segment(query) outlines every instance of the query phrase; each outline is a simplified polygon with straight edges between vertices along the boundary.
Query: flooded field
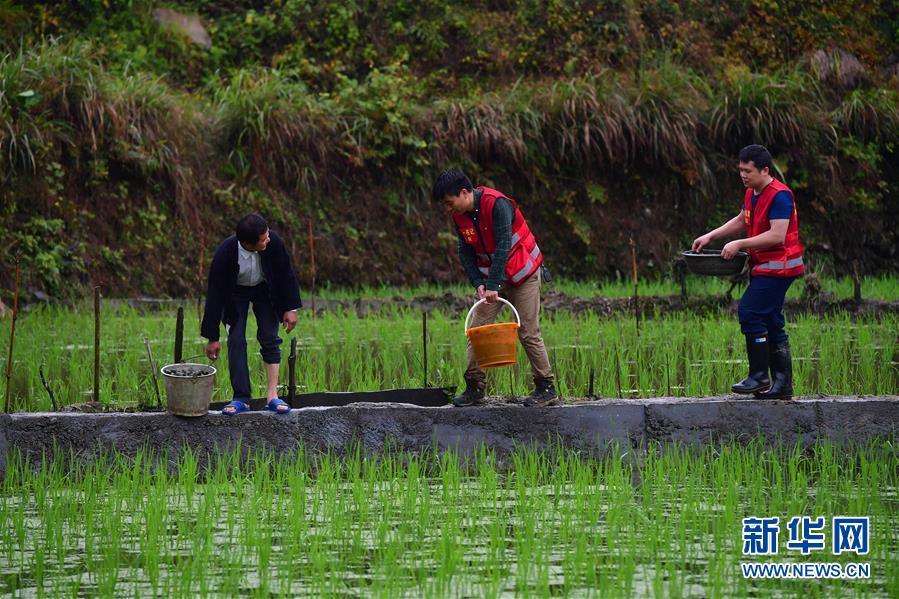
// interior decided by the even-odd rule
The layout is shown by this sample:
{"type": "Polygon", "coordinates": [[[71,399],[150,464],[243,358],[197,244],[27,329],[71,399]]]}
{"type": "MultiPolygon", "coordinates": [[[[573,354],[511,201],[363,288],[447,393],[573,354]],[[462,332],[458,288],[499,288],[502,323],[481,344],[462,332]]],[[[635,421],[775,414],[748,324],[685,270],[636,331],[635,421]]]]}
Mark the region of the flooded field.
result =
{"type": "Polygon", "coordinates": [[[612,449],[601,459],[559,449],[543,452],[520,449],[501,463],[486,449],[467,461],[448,453],[439,456],[390,453],[374,458],[353,450],[343,457],[324,455],[225,454],[203,471],[189,452],[176,459],[177,471],[153,465],[167,462],[143,454],[132,460],[114,455],[85,467],[51,459],[36,467],[13,453],[0,498],[0,592],[24,596],[189,596],[204,595],[295,596],[299,595],[496,597],[501,596],[796,596],[843,596],[895,597],[899,591],[899,477],[895,444],[883,441],[846,449],[820,443],[805,453],[793,448],[767,449],[760,445],[689,448],[612,449]],[[793,516],[819,516],[869,516],[870,553],[832,555],[830,548],[806,554],[787,548],[786,521],[793,516]],[[798,581],[744,580],[739,563],[772,561],[789,562],[869,563],[870,579],[798,581]],[[781,538],[776,556],[742,556],[741,519],[749,517],[781,517],[781,538]]]}

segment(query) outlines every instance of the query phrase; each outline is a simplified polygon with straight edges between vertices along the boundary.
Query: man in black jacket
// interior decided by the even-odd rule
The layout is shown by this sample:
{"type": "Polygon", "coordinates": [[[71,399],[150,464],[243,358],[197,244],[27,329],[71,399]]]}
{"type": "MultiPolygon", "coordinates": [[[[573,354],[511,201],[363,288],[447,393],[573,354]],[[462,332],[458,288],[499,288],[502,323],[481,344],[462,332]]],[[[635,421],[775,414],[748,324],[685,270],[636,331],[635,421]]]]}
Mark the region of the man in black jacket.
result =
{"type": "Polygon", "coordinates": [[[280,413],[289,412],[290,407],[277,396],[281,338],[277,335],[279,322],[283,323],[288,334],[297,323],[296,311],[301,305],[297,280],[289,256],[280,237],[268,228],[266,221],[257,214],[248,214],[238,222],[235,235],[224,240],[215,251],[209,275],[205,311],[201,327],[201,335],[208,340],[206,355],[212,360],[216,360],[221,349],[219,338],[219,323],[224,322],[228,335],[227,345],[233,400],[222,410],[224,414],[232,415],[249,410],[248,402],[251,396],[245,333],[249,307],[252,302],[257,324],[257,337],[266,371],[268,410],[280,413]]]}

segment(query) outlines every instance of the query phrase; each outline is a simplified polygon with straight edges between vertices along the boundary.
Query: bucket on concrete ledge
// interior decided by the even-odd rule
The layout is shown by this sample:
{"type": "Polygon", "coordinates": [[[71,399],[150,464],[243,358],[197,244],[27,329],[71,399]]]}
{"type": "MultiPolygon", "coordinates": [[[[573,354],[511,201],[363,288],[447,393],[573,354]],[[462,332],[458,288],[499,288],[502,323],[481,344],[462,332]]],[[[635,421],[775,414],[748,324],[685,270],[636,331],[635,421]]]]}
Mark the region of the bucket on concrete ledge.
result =
{"type": "Polygon", "coordinates": [[[176,415],[193,417],[207,415],[213,391],[216,369],[209,365],[190,363],[179,363],[164,366],[161,371],[164,376],[167,399],[167,407],[169,412],[176,415]]]}

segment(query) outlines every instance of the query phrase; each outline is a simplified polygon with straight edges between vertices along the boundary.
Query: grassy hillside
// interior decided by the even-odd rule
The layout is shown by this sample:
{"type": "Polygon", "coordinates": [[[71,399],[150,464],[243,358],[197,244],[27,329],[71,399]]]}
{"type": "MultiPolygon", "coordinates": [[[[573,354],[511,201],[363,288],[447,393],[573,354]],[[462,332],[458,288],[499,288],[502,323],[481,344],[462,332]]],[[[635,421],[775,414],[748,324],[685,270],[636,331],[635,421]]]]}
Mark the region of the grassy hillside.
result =
{"type": "Polygon", "coordinates": [[[339,284],[418,283],[459,278],[448,217],[427,198],[431,180],[444,167],[455,164],[520,200],[554,270],[576,277],[610,276],[629,265],[629,237],[637,240],[642,271],[662,275],[687,241],[736,212],[741,190],[734,166],[736,150],[749,143],[766,143],[797,198],[803,235],[814,268],[840,273],[894,271],[899,227],[899,156],[899,80],[894,49],[899,38],[899,12],[892,3],[768,2],[598,2],[325,2],[321,1],[152,3],[107,1],[22,3],[0,1],[4,56],[0,63],[0,244],[5,249],[0,286],[10,288],[12,256],[21,256],[27,286],[59,297],[76,292],[81,284],[102,284],[109,294],[195,294],[200,289],[211,252],[239,215],[251,209],[263,212],[290,243],[304,286],[310,282],[308,224],[314,225],[318,280],[339,284]],[[207,50],[153,19],[157,7],[199,15],[213,42],[207,50]]]}

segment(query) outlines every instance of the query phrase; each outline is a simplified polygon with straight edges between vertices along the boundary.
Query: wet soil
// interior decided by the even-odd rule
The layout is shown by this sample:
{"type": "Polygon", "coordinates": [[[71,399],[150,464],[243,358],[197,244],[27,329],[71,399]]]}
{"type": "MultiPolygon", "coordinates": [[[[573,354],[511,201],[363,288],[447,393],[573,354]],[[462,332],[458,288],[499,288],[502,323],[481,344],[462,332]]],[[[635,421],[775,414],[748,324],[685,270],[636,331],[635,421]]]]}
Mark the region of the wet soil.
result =
{"type": "Polygon", "coordinates": [[[213,374],[213,368],[205,366],[195,366],[181,365],[179,366],[167,366],[162,369],[165,375],[176,377],[193,378],[213,374]]]}
{"type": "MultiPolygon", "coordinates": [[[[340,310],[354,310],[360,315],[385,309],[403,307],[426,311],[464,312],[469,309],[474,298],[448,293],[441,295],[409,298],[398,296],[383,299],[333,300],[316,300],[316,313],[340,310]]],[[[645,318],[686,311],[696,313],[723,311],[736,313],[739,295],[730,296],[722,295],[689,297],[685,299],[677,296],[657,296],[639,297],[636,302],[638,313],[645,318]]],[[[589,298],[573,297],[554,290],[545,290],[542,295],[542,308],[547,312],[594,313],[605,316],[627,315],[635,312],[633,298],[615,298],[599,297],[589,298]]],[[[813,313],[823,315],[840,312],[872,316],[888,314],[899,314],[899,301],[864,300],[857,302],[850,299],[837,299],[822,296],[809,300],[787,300],[785,308],[790,313],[813,313]]],[[[307,300],[305,309],[311,309],[311,304],[307,300]]]]}

